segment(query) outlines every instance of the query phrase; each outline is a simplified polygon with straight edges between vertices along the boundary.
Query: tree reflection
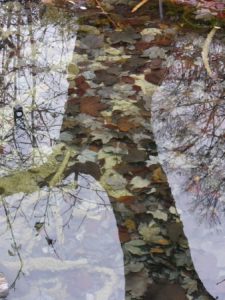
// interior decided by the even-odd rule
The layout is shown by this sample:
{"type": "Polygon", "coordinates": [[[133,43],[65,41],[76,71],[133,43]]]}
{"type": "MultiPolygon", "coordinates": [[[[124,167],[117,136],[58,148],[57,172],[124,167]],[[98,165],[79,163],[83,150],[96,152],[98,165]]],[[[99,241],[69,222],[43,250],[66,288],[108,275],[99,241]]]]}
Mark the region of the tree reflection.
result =
{"type": "Polygon", "coordinates": [[[30,2],[24,6],[16,2],[10,2],[0,8],[1,34],[0,76],[1,122],[1,165],[0,190],[2,207],[0,205],[1,243],[1,269],[6,275],[15,289],[12,299],[47,299],[46,297],[57,299],[124,299],[124,275],[123,256],[119,240],[115,218],[106,192],[92,176],[79,172],[79,164],[76,159],[77,155],[66,145],[56,145],[60,135],[69,82],[66,77],[67,68],[72,59],[75,42],[74,34],[76,27],[74,20],[64,12],[54,9],[44,11],[30,2]]]}
{"type": "MultiPolygon", "coordinates": [[[[25,282],[20,273],[37,275],[34,279],[38,282],[37,272],[45,273],[56,272],[51,277],[64,282],[65,293],[69,293],[68,299],[73,299],[72,295],[82,299],[86,293],[90,292],[100,298],[104,296],[108,299],[123,299],[124,290],[123,273],[123,258],[120,246],[115,219],[107,194],[95,180],[89,175],[78,175],[78,187],[74,189],[74,180],[76,175],[73,173],[63,180],[62,184],[51,189],[45,188],[31,195],[17,194],[2,199],[3,206],[0,211],[1,217],[1,236],[4,241],[1,255],[3,268],[7,268],[6,274],[10,276],[14,275],[15,279],[12,285],[16,285],[16,297],[21,297],[30,293],[27,286],[26,281],[33,283],[33,275],[26,277],[25,282]],[[93,283],[89,282],[90,286],[85,292],[79,287],[80,281],[76,284],[72,282],[76,276],[76,272],[82,272],[83,269],[93,283]],[[54,260],[54,266],[48,266],[50,258],[54,260]],[[19,258],[20,264],[14,259],[15,255],[19,258]],[[11,256],[7,258],[7,248],[11,256]],[[67,267],[67,263],[73,265],[67,267]],[[23,286],[23,292],[19,291],[23,286]]],[[[81,280],[88,280],[84,276],[81,280]]]]}
{"type": "Polygon", "coordinates": [[[223,77],[225,66],[221,45],[216,42],[212,48],[210,54],[212,68],[217,74],[218,79],[214,80],[208,77],[201,60],[201,46],[202,40],[199,38],[195,45],[189,48],[189,52],[185,51],[186,44],[185,39],[180,40],[175,51],[173,60],[166,79],[160,90],[161,96],[168,100],[163,103],[159,103],[159,106],[154,106],[154,113],[160,124],[156,130],[156,135],[164,134],[160,139],[164,140],[163,144],[160,142],[163,152],[168,151],[172,159],[172,163],[169,168],[184,170],[188,174],[188,178],[185,183],[185,190],[191,193],[193,197],[192,210],[196,210],[201,220],[206,219],[210,224],[217,223],[224,212],[223,195],[225,187],[224,182],[224,170],[223,166],[224,150],[225,111],[224,98],[224,84],[223,77]]]}
{"type": "Polygon", "coordinates": [[[58,10],[52,8],[51,16],[55,20],[49,19],[48,11],[40,17],[40,12],[37,6],[29,2],[26,4],[25,9],[19,2],[8,2],[1,10],[0,21],[2,25],[1,34],[2,41],[1,42],[2,53],[0,59],[1,97],[1,143],[2,147],[1,164],[4,168],[26,168],[39,161],[43,162],[44,151],[48,152],[59,137],[59,133],[61,126],[68,86],[65,74],[68,63],[72,60],[72,56],[75,40],[74,34],[76,27],[73,20],[58,10]],[[13,109],[19,105],[23,111],[23,116],[20,120],[13,118],[13,109]]]}
{"type": "Polygon", "coordinates": [[[215,79],[209,78],[202,61],[201,55],[204,39],[196,34],[190,34],[178,40],[173,54],[169,60],[169,68],[167,77],[162,85],[153,97],[152,115],[154,132],[161,161],[167,174],[168,180],[184,225],[184,231],[188,239],[192,257],[196,270],[205,287],[217,299],[224,299],[224,290],[222,286],[224,282],[224,220],[225,207],[224,154],[225,143],[224,138],[225,131],[224,78],[225,65],[224,52],[224,44],[216,39],[211,45],[209,56],[210,67],[216,75],[215,79]]]}

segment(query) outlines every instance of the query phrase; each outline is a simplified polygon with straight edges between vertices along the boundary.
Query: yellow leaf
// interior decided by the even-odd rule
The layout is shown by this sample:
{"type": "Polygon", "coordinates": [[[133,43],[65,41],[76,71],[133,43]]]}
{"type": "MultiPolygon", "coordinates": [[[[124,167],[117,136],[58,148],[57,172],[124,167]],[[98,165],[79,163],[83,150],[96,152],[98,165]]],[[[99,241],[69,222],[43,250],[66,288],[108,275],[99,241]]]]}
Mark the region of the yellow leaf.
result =
{"type": "Polygon", "coordinates": [[[131,219],[126,219],[124,223],[124,224],[128,230],[132,231],[136,230],[136,223],[131,219]]]}
{"type": "Polygon", "coordinates": [[[150,250],[150,253],[155,254],[159,254],[164,253],[164,249],[157,247],[153,248],[150,250]]]}
{"type": "Polygon", "coordinates": [[[170,241],[166,239],[159,239],[154,242],[161,245],[169,245],[170,243],[170,241]]]}

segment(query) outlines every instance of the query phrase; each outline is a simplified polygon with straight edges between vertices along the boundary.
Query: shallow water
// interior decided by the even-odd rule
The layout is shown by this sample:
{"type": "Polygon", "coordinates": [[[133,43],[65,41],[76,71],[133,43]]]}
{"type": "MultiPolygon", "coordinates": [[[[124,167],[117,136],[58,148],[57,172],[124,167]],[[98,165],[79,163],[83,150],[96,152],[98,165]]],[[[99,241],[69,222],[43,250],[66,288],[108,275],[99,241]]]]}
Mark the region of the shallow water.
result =
{"type": "Polygon", "coordinates": [[[20,4],[16,2],[9,2],[1,7],[1,22],[3,25],[1,31],[1,50],[0,61],[1,67],[0,71],[1,75],[1,101],[0,105],[1,123],[1,174],[6,175],[9,169],[27,168],[32,165],[45,161],[44,155],[51,153],[51,149],[58,139],[62,123],[64,110],[68,88],[67,72],[67,68],[72,59],[76,36],[76,27],[75,18],[71,17],[62,11],[56,9],[46,10],[41,6],[29,5],[25,8],[20,4]]]}
{"type": "MultiPolygon", "coordinates": [[[[8,299],[40,299],[117,300],[125,300],[125,284],[124,273],[126,273],[126,300],[147,299],[159,289],[162,297],[170,290],[170,296],[175,298],[179,295],[185,299],[185,293],[197,300],[207,299],[192,265],[187,242],[182,231],[182,226],[171,196],[166,177],[159,164],[150,121],[149,100],[166,72],[165,60],[171,47],[176,30],[165,26],[153,26],[148,10],[145,17],[133,15],[129,6],[122,17],[116,14],[113,18],[136,25],[116,31],[111,22],[99,8],[93,8],[80,15],[78,27],[76,9],[68,5],[61,7],[22,4],[14,3],[2,5],[2,23],[5,24],[0,54],[4,76],[0,110],[2,119],[0,152],[1,156],[0,190],[1,202],[1,242],[0,271],[4,272],[12,286],[8,299]],[[147,288],[148,296],[142,297],[147,288]]],[[[176,55],[179,64],[174,64],[175,84],[169,76],[165,84],[165,92],[172,87],[174,98],[166,97],[172,107],[177,94],[186,91],[185,82],[197,74],[204,80],[204,74],[191,64],[192,55],[197,57],[195,46],[199,49],[198,43],[185,45],[187,40],[194,40],[191,35],[178,43],[176,55]],[[178,58],[187,53],[185,75],[178,58]],[[178,73],[183,76],[184,81],[175,81],[178,73]]],[[[209,90],[202,94],[199,78],[194,83],[193,99],[207,95],[209,90]]],[[[177,119],[175,111],[173,122],[180,130],[185,112],[183,108],[178,111],[183,116],[177,119]]],[[[169,123],[163,129],[168,141],[173,130],[169,123]]],[[[214,90],[216,96],[221,94],[220,84],[216,84],[214,90]]],[[[161,100],[162,87],[153,98],[161,100]]],[[[194,126],[190,126],[194,133],[198,132],[194,126]]],[[[188,109],[190,119],[193,109],[188,109]]],[[[207,89],[211,83],[206,80],[207,89]]],[[[202,240],[200,234],[196,243],[202,240]]],[[[181,157],[176,162],[182,164],[181,157]]]]}
{"type": "Polygon", "coordinates": [[[214,79],[210,78],[206,71],[202,61],[201,55],[204,39],[197,34],[191,34],[178,38],[173,54],[168,58],[169,68],[168,74],[162,85],[154,95],[152,101],[152,107],[153,129],[158,148],[160,160],[168,177],[169,184],[184,226],[184,232],[188,239],[194,265],[204,285],[213,297],[223,300],[225,296],[224,285],[224,271],[225,263],[223,250],[225,246],[224,233],[224,115],[224,44],[219,40],[215,39],[210,48],[209,58],[210,66],[215,75],[214,79]]]}
{"type": "Polygon", "coordinates": [[[124,299],[124,277],[123,254],[120,246],[115,219],[107,194],[97,182],[90,175],[80,175],[78,179],[78,187],[74,188],[74,174],[72,174],[62,182],[62,186],[50,189],[44,188],[40,191],[29,195],[19,194],[4,198],[1,213],[1,260],[0,267],[10,282],[16,286],[11,290],[8,299],[75,299],[124,299]],[[8,216],[5,215],[5,208],[8,212],[8,216]]]}
{"type": "Polygon", "coordinates": [[[58,299],[83,299],[87,300],[100,299],[124,299],[124,271],[123,254],[120,243],[115,219],[107,193],[92,176],[70,171],[68,175],[61,181],[62,172],[73,165],[72,161],[76,153],[64,144],[60,144],[60,135],[68,92],[69,82],[75,75],[73,71],[73,53],[75,46],[77,25],[76,16],[63,10],[52,7],[48,8],[33,4],[24,6],[16,2],[10,2],[1,6],[0,11],[2,27],[0,60],[1,64],[1,101],[0,105],[1,125],[0,147],[1,151],[1,204],[0,213],[1,217],[0,268],[7,278],[11,287],[10,293],[7,299],[39,299],[43,300],[58,299]],[[57,176],[52,176],[55,171],[57,176]]]}

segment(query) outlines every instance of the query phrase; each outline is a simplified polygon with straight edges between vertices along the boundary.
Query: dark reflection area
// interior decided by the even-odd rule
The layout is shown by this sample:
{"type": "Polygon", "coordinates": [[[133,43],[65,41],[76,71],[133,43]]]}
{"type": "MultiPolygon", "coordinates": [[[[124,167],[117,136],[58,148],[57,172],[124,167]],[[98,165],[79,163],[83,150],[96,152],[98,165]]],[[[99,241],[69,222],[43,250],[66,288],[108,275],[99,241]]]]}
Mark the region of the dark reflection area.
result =
{"type": "Polygon", "coordinates": [[[224,77],[225,65],[224,44],[216,40],[211,44],[209,56],[209,63],[215,78],[210,78],[205,69],[201,55],[204,39],[196,35],[189,35],[184,38],[180,38],[176,45],[175,54],[169,58],[169,71],[166,79],[153,98],[153,126],[161,161],[167,174],[172,191],[184,225],[185,234],[188,238],[195,267],[206,288],[215,298],[224,299],[225,295],[225,260],[224,251],[225,241],[224,237],[225,187],[225,173],[224,154],[225,144],[224,140],[225,132],[225,107],[224,103],[225,97],[224,90],[225,84],[224,77]]]}
{"type": "Polygon", "coordinates": [[[1,269],[16,289],[11,290],[10,295],[7,299],[115,299],[124,299],[124,290],[123,257],[121,249],[114,215],[107,194],[92,176],[82,174],[78,175],[77,189],[75,183],[75,174],[73,173],[64,179],[60,185],[51,189],[45,188],[35,193],[28,195],[21,193],[7,197],[1,198],[2,204],[0,211],[1,217],[1,245],[1,269]]]}
{"type": "Polygon", "coordinates": [[[0,104],[1,126],[0,136],[1,158],[1,174],[4,175],[8,173],[8,168],[26,168],[33,164],[43,163],[45,160],[45,156],[51,152],[51,148],[59,137],[59,132],[61,127],[68,86],[67,76],[66,74],[68,65],[72,60],[73,50],[75,46],[75,37],[77,25],[73,16],[61,9],[41,7],[41,3],[37,5],[31,2],[21,3],[11,1],[1,5],[0,10],[0,22],[1,26],[0,35],[0,104]]]}

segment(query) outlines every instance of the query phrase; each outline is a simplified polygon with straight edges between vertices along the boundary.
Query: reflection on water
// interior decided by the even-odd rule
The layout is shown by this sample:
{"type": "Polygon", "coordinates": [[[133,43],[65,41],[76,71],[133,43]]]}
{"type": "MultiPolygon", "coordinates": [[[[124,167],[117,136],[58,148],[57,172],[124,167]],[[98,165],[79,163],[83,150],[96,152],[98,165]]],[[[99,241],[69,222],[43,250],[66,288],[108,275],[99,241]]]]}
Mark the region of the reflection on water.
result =
{"type": "Polygon", "coordinates": [[[66,72],[74,50],[76,26],[75,18],[68,15],[62,10],[49,9],[29,4],[24,7],[16,2],[10,2],[0,7],[1,30],[0,53],[1,65],[0,70],[0,107],[1,121],[0,140],[1,166],[0,189],[1,203],[0,210],[1,236],[0,271],[4,272],[12,288],[7,299],[33,299],[48,300],[53,299],[104,300],[124,300],[124,272],[123,255],[119,240],[115,218],[107,194],[91,175],[74,174],[75,155],[72,150],[65,145],[54,146],[59,138],[68,90],[68,80],[66,72]],[[54,159],[47,156],[52,152],[54,159]],[[62,180],[65,173],[67,177],[62,180]]]}
{"type": "Polygon", "coordinates": [[[170,66],[168,75],[163,84],[153,97],[152,112],[154,131],[161,161],[167,174],[169,182],[184,224],[184,230],[188,238],[194,264],[204,285],[213,296],[223,300],[225,296],[225,258],[224,254],[225,242],[225,220],[224,216],[225,206],[225,185],[224,176],[225,172],[224,153],[225,144],[224,139],[225,129],[224,82],[225,58],[224,53],[225,47],[221,42],[215,41],[211,47],[210,54],[210,65],[217,78],[213,80],[207,75],[202,62],[201,53],[204,40],[198,36],[191,35],[181,39],[177,42],[175,50],[169,61],[170,66]]]}
{"type": "Polygon", "coordinates": [[[19,194],[4,198],[1,210],[1,242],[1,260],[0,267],[12,283],[17,277],[15,290],[12,290],[8,299],[82,299],[124,299],[124,289],[123,256],[118,236],[115,218],[106,193],[96,181],[89,175],[79,175],[77,189],[74,188],[74,173],[63,181],[60,187],[50,189],[46,188],[31,195],[19,194]],[[4,214],[7,209],[8,215],[4,214]]]}
{"type": "Polygon", "coordinates": [[[48,11],[44,12],[42,6],[38,11],[38,7],[30,4],[23,8],[18,2],[10,2],[1,6],[0,19],[2,26],[0,33],[1,39],[0,72],[0,107],[1,123],[0,138],[2,175],[7,173],[7,168],[11,168],[26,167],[44,160],[43,153],[48,153],[58,138],[61,126],[68,87],[68,82],[65,74],[68,63],[72,60],[72,56],[75,45],[75,36],[76,26],[74,18],[70,18],[58,10],[48,11]]]}

